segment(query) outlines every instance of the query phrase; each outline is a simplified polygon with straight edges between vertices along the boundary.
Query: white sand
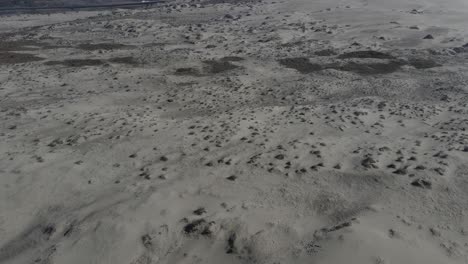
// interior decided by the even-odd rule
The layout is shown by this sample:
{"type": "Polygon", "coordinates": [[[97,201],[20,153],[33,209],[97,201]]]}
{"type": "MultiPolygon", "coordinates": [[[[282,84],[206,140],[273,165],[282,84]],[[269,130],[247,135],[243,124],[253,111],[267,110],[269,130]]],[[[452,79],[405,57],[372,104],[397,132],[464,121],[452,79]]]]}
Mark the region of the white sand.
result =
{"type": "Polygon", "coordinates": [[[340,264],[468,263],[468,45],[468,1],[324,1],[295,0],[233,4],[170,4],[149,9],[8,16],[0,16],[0,263],[112,264],[187,263],[301,263],[340,264]]]}

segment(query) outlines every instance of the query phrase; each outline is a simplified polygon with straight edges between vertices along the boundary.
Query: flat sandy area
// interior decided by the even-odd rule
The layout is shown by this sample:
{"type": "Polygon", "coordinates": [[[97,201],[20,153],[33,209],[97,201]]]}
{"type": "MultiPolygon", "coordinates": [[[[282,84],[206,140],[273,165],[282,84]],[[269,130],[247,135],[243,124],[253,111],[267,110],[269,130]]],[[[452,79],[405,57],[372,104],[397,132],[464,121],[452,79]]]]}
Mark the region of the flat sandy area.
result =
{"type": "Polygon", "coordinates": [[[203,2],[173,2],[149,8],[0,16],[0,263],[79,264],[231,264],[244,263],[279,264],[468,264],[468,1],[301,0],[281,1],[254,1],[212,0],[203,2]]]}

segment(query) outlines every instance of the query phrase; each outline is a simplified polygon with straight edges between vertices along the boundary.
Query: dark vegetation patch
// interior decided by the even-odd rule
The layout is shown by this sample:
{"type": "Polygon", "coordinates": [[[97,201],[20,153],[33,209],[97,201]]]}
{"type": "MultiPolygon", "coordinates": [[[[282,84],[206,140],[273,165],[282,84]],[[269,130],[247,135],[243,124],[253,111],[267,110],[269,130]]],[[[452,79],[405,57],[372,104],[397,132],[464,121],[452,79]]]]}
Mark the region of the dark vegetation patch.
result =
{"type": "Polygon", "coordinates": [[[331,49],[326,49],[324,50],[316,51],[314,54],[318,56],[333,56],[338,54],[333,50],[331,49]]]}
{"type": "Polygon", "coordinates": [[[356,58],[364,58],[383,59],[395,59],[395,57],[391,55],[384,53],[376,51],[368,50],[370,51],[357,51],[349,52],[342,54],[338,56],[339,59],[356,58]]]}
{"type": "Polygon", "coordinates": [[[144,247],[148,249],[151,249],[152,245],[153,245],[152,238],[149,234],[146,234],[141,237],[141,241],[144,247]]]}
{"type": "Polygon", "coordinates": [[[303,45],[306,42],[302,41],[296,41],[292,42],[289,42],[281,44],[280,46],[283,47],[287,48],[299,46],[303,45]]]}
{"type": "Polygon", "coordinates": [[[304,74],[306,73],[310,73],[322,70],[323,69],[321,65],[311,63],[308,58],[300,57],[296,58],[287,58],[279,60],[279,63],[285,67],[294,69],[304,74]]]}
{"type": "Polygon", "coordinates": [[[346,64],[335,69],[339,70],[352,72],[364,75],[383,74],[393,73],[394,72],[400,69],[400,68],[403,64],[399,62],[395,61],[390,61],[392,62],[384,63],[360,63],[352,62],[346,63],[346,64]]]}
{"type": "Polygon", "coordinates": [[[427,189],[431,189],[432,187],[432,183],[426,180],[422,179],[417,179],[412,182],[411,181],[411,185],[417,187],[427,189]]]}
{"type": "Polygon", "coordinates": [[[204,219],[199,219],[191,222],[186,225],[185,225],[183,229],[186,234],[189,234],[194,233],[199,230],[200,227],[203,227],[206,222],[204,219]]]}
{"type": "Polygon", "coordinates": [[[334,232],[344,228],[352,226],[352,221],[356,220],[356,218],[352,218],[351,221],[344,222],[340,224],[333,226],[329,228],[322,228],[321,231],[324,232],[328,233],[329,232],[334,232]]]}
{"type": "Polygon", "coordinates": [[[69,60],[57,61],[49,61],[43,64],[51,66],[57,65],[61,65],[69,67],[75,67],[94,66],[98,66],[103,64],[104,63],[102,60],[92,59],[67,59],[69,60]]]}
{"type": "Polygon", "coordinates": [[[52,45],[48,43],[43,42],[39,42],[35,40],[19,40],[1,41],[0,39],[0,52],[17,51],[30,51],[40,49],[47,49],[60,48],[64,46],[62,46],[52,45]]]}
{"type": "Polygon", "coordinates": [[[109,62],[114,63],[126,64],[131,65],[136,65],[140,63],[134,58],[130,56],[126,56],[128,57],[118,57],[109,59],[109,62]]]}
{"type": "Polygon", "coordinates": [[[71,235],[75,227],[74,228],[74,224],[71,224],[64,230],[63,235],[65,237],[67,237],[71,235]]]}
{"type": "Polygon", "coordinates": [[[429,59],[413,58],[409,60],[410,65],[418,69],[425,69],[437,67],[441,66],[433,60],[429,59]]]}
{"type": "Polygon", "coordinates": [[[17,236],[0,247],[0,263],[12,263],[15,258],[21,255],[30,250],[35,249],[46,244],[48,240],[50,240],[56,231],[55,225],[51,223],[38,223],[27,228],[17,236]]]}
{"type": "Polygon", "coordinates": [[[336,64],[322,65],[312,63],[306,58],[287,58],[279,61],[279,63],[286,67],[295,69],[301,73],[305,74],[320,71],[326,69],[333,69],[352,72],[364,75],[379,74],[385,74],[394,72],[398,70],[403,64],[397,61],[393,61],[386,63],[362,63],[350,62],[343,65],[336,64]]]}
{"type": "Polygon", "coordinates": [[[235,254],[237,253],[237,249],[235,245],[235,240],[236,242],[237,237],[236,233],[232,233],[228,238],[227,242],[226,251],[227,254],[235,254]]]}
{"type": "Polygon", "coordinates": [[[0,50],[0,65],[16,64],[23,63],[38,61],[43,60],[43,58],[41,58],[35,55],[31,54],[22,53],[6,52],[1,52],[0,50]]]}
{"type": "Polygon", "coordinates": [[[26,46],[39,46],[37,42],[29,40],[23,40],[19,41],[0,41],[0,51],[19,51],[30,50],[34,50],[34,48],[28,47],[26,46]]]}
{"type": "Polygon", "coordinates": [[[185,234],[190,235],[198,235],[209,236],[212,232],[210,228],[212,224],[213,226],[214,222],[207,222],[206,220],[202,219],[198,219],[190,222],[184,226],[183,230],[185,234]]]}
{"type": "Polygon", "coordinates": [[[224,3],[231,4],[235,4],[233,5],[242,4],[247,4],[252,3],[261,2],[261,0],[206,0],[201,2],[204,4],[226,4],[224,3]]]}
{"type": "Polygon", "coordinates": [[[208,60],[203,62],[209,66],[208,69],[209,73],[211,73],[215,74],[224,72],[229,71],[240,67],[238,66],[233,64],[228,61],[222,61],[212,60],[208,60]]]}
{"type": "Polygon", "coordinates": [[[224,61],[229,61],[227,62],[233,61],[231,62],[243,61],[244,59],[245,58],[234,56],[227,56],[222,58],[219,60],[224,61]]]}
{"type": "Polygon", "coordinates": [[[199,73],[197,69],[188,67],[182,67],[184,68],[180,68],[176,69],[175,74],[178,75],[186,75],[195,76],[199,75],[199,73]]]}
{"type": "Polygon", "coordinates": [[[129,48],[133,47],[133,46],[116,43],[101,43],[93,44],[88,43],[84,44],[81,44],[77,46],[79,49],[91,51],[98,50],[107,50],[120,49],[129,48]]]}
{"type": "Polygon", "coordinates": [[[201,207],[197,209],[192,212],[196,215],[200,215],[199,216],[204,214],[206,213],[206,209],[202,207],[201,207]]]}
{"type": "Polygon", "coordinates": [[[230,181],[234,181],[238,178],[236,177],[238,176],[232,175],[226,178],[226,179],[230,181]]]}
{"type": "Polygon", "coordinates": [[[464,53],[468,52],[468,48],[462,47],[457,47],[453,48],[453,51],[457,53],[464,53]]]}
{"type": "MultiPolygon", "coordinates": [[[[347,62],[343,64],[335,63],[323,65],[311,63],[308,58],[302,57],[297,58],[288,58],[279,60],[280,64],[288,68],[292,68],[304,74],[320,71],[326,69],[333,69],[343,71],[352,72],[363,75],[388,74],[398,71],[403,65],[410,65],[418,69],[426,69],[441,66],[441,65],[431,59],[419,58],[412,58],[407,61],[393,59],[389,61],[381,62],[373,62],[369,63],[363,62],[347,62]]],[[[387,54],[371,51],[371,53],[355,52],[342,54],[338,57],[353,58],[370,58],[389,59],[394,57],[387,54]]]]}
{"type": "Polygon", "coordinates": [[[422,39],[434,39],[433,35],[429,34],[427,35],[422,39]]]}

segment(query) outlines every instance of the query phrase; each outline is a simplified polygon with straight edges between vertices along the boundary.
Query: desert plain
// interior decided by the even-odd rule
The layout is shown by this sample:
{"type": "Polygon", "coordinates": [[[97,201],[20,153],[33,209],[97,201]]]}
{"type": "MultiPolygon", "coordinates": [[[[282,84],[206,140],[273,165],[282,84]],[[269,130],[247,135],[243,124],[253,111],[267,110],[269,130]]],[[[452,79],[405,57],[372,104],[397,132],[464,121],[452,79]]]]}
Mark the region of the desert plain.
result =
{"type": "Polygon", "coordinates": [[[205,1],[169,1],[147,8],[4,14],[0,18],[0,263],[83,264],[225,263],[410,264],[468,264],[468,5],[467,1],[299,0],[258,1],[211,0],[205,1]]]}

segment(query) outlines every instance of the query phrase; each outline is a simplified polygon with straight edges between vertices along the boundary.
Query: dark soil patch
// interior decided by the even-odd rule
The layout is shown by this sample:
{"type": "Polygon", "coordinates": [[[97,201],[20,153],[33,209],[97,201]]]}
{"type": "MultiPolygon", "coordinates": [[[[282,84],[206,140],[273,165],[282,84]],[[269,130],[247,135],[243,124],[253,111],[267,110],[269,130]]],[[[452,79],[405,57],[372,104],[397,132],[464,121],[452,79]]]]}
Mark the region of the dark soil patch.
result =
{"type": "Polygon", "coordinates": [[[232,175],[226,178],[226,179],[230,181],[234,181],[238,178],[236,177],[238,176],[232,175]]]}
{"type": "Polygon", "coordinates": [[[43,64],[51,66],[56,65],[63,65],[69,67],[77,67],[94,66],[98,66],[103,64],[104,62],[100,60],[94,59],[68,59],[70,60],[58,61],[49,61],[43,64]]]}
{"type": "Polygon", "coordinates": [[[235,240],[236,242],[237,237],[236,233],[232,233],[228,238],[227,242],[226,251],[227,254],[233,254],[237,253],[237,249],[235,245],[235,240]]]}
{"type": "Polygon", "coordinates": [[[139,62],[134,58],[129,56],[127,57],[118,57],[109,59],[109,62],[122,64],[135,65],[139,64],[139,62]]]}
{"type": "Polygon", "coordinates": [[[274,158],[278,160],[283,160],[285,158],[283,154],[279,154],[274,157],[274,158]]]}
{"type": "Polygon", "coordinates": [[[412,186],[418,187],[426,189],[431,189],[432,187],[432,183],[426,180],[422,179],[417,179],[412,182],[411,183],[412,186]]]}
{"type": "Polygon", "coordinates": [[[49,46],[49,44],[35,41],[33,40],[18,40],[16,41],[0,41],[0,51],[25,51],[34,50],[38,49],[34,47],[37,47],[44,48],[49,46]]]}
{"type": "Polygon", "coordinates": [[[345,53],[338,56],[339,59],[356,58],[364,58],[383,59],[395,59],[395,57],[391,55],[384,53],[376,51],[368,50],[370,51],[357,51],[345,53]]]}
{"type": "Polygon", "coordinates": [[[191,222],[184,226],[184,232],[188,234],[194,233],[200,230],[199,229],[199,228],[204,226],[206,223],[207,222],[203,219],[199,219],[191,222]]]}
{"type": "Polygon", "coordinates": [[[199,75],[198,69],[192,68],[186,67],[188,68],[180,68],[176,69],[175,74],[178,75],[184,75],[195,76],[199,75]]]}
{"type": "Polygon", "coordinates": [[[464,53],[468,52],[468,48],[462,47],[456,47],[452,49],[454,50],[452,51],[455,51],[457,53],[464,53]]]}
{"type": "MultiPolygon", "coordinates": [[[[330,228],[323,228],[322,231],[327,232],[332,232],[348,227],[352,226],[352,222],[346,222],[339,224],[330,228]]],[[[350,220],[355,220],[355,218],[354,218],[350,220]]]]}
{"type": "Polygon", "coordinates": [[[5,52],[0,52],[0,65],[15,64],[31,62],[43,60],[44,59],[36,56],[37,55],[21,53],[5,52]]]}
{"type": "Polygon", "coordinates": [[[200,235],[207,236],[211,235],[212,231],[210,230],[210,226],[215,223],[213,222],[208,222],[203,219],[197,219],[185,225],[183,229],[184,233],[188,235],[200,235]]]}
{"type": "MultiPolygon", "coordinates": [[[[388,59],[388,62],[380,62],[364,63],[351,61],[343,64],[335,63],[323,65],[311,63],[309,59],[304,57],[292,58],[287,58],[279,60],[278,62],[285,67],[294,69],[304,74],[320,71],[326,69],[334,69],[336,70],[352,72],[363,75],[388,74],[398,71],[403,65],[410,65],[418,69],[427,69],[442,66],[432,59],[418,58],[412,58],[407,61],[400,60],[393,56],[388,54],[376,51],[356,51],[354,52],[350,52],[339,55],[338,58],[343,59],[351,58],[366,59],[368,58],[373,59],[388,59]]],[[[320,56],[330,56],[334,54],[334,50],[323,50],[314,53],[320,56]]]]}
{"type": "Polygon", "coordinates": [[[21,41],[1,41],[0,44],[0,51],[19,51],[30,50],[34,50],[34,48],[26,47],[23,46],[37,46],[37,43],[34,41],[27,40],[23,40],[21,41]]]}
{"type": "Polygon", "coordinates": [[[224,61],[208,60],[210,61],[205,61],[203,62],[209,66],[208,72],[215,74],[224,72],[229,71],[240,67],[233,64],[228,61],[224,61]]]}
{"type": "Polygon", "coordinates": [[[40,49],[48,49],[61,48],[65,46],[53,45],[43,42],[39,42],[35,40],[16,40],[14,41],[0,41],[0,52],[9,51],[28,51],[40,49]]]}
{"type": "Polygon", "coordinates": [[[193,211],[194,214],[199,216],[204,214],[206,213],[206,209],[202,207],[199,208],[193,211]]]}
{"type": "Polygon", "coordinates": [[[232,62],[243,61],[244,59],[245,58],[235,56],[227,56],[222,58],[219,60],[224,61],[229,61],[227,62],[232,61],[232,62]]]}
{"type": "Polygon", "coordinates": [[[405,63],[398,61],[393,61],[385,63],[365,63],[349,62],[343,65],[338,64],[334,64],[322,65],[312,63],[306,58],[301,57],[297,58],[288,58],[279,60],[280,64],[288,68],[292,68],[304,74],[320,71],[326,69],[333,69],[343,71],[347,71],[357,73],[362,75],[385,74],[392,73],[400,69],[400,67],[405,63]]]}
{"type": "Polygon", "coordinates": [[[426,59],[414,58],[409,60],[410,65],[418,69],[425,69],[437,67],[442,66],[430,59],[426,59]]]}
{"type": "Polygon", "coordinates": [[[387,63],[358,63],[352,62],[348,63],[343,66],[334,69],[352,72],[364,75],[382,74],[386,74],[395,72],[395,71],[399,70],[402,65],[402,63],[394,61],[387,63]]]}
{"type": "Polygon", "coordinates": [[[280,46],[283,47],[287,48],[299,46],[303,45],[306,42],[302,41],[296,41],[292,42],[289,42],[281,44],[280,46]]]}
{"type": "Polygon", "coordinates": [[[431,34],[429,34],[427,35],[422,39],[434,39],[434,38],[431,34]]]}
{"type": "Polygon", "coordinates": [[[333,50],[329,49],[325,49],[327,50],[316,51],[314,54],[318,56],[333,56],[338,54],[333,50]]]}
{"type": "Polygon", "coordinates": [[[314,64],[309,61],[309,59],[302,57],[298,57],[300,58],[288,58],[279,60],[278,62],[285,67],[294,69],[304,74],[319,71],[323,69],[321,65],[317,64],[314,64]]]}
{"type": "Polygon", "coordinates": [[[224,3],[231,4],[247,4],[252,3],[261,2],[261,0],[206,0],[201,2],[203,3],[201,4],[226,4],[224,3]]]}
{"type": "Polygon", "coordinates": [[[116,43],[102,43],[92,44],[88,43],[86,44],[81,44],[77,46],[80,49],[91,51],[98,50],[106,50],[121,49],[134,47],[132,46],[116,43]]]}

